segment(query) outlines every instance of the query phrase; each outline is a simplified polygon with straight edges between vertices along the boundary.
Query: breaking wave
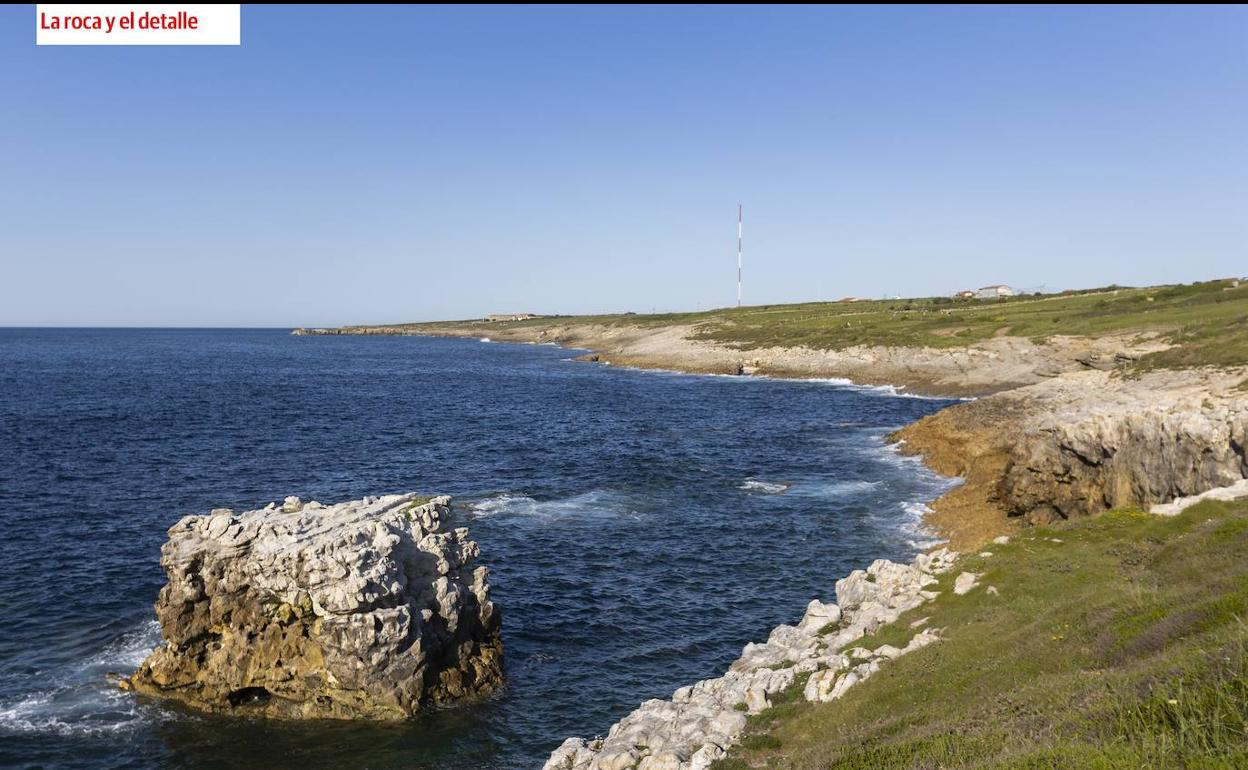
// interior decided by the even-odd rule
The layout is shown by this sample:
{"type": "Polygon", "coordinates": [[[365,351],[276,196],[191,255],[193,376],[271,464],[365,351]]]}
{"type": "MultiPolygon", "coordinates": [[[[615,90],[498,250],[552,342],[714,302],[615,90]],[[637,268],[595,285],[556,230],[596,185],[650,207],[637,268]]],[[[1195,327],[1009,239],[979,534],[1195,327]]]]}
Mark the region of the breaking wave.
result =
{"type": "Polygon", "coordinates": [[[477,517],[509,516],[518,517],[553,518],[600,516],[638,516],[637,512],[625,495],[607,490],[593,490],[588,492],[567,497],[547,500],[540,500],[524,494],[503,493],[469,503],[469,510],[477,517]]]}
{"type": "Polygon", "coordinates": [[[131,673],[160,641],[159,626],[155,620],[150,620],[138,628],[123,635],[77,665],[54,674],[46,689],[29,693],[17,699],[0,704],[0,731],[46,733],[60,735],[102,735],[124,733],[151,721],[153,713],[139,706],[132,694],[121,691],[108,675],[131,673]]]}
{"type": "Polygon", "coordinates": [[[738,486],[738,488],[745,491],[766,494],[782,494],[790,489],[792,485],[788,483],[778,482],[771,482],[753,479],[747,479],[738,486]]]}

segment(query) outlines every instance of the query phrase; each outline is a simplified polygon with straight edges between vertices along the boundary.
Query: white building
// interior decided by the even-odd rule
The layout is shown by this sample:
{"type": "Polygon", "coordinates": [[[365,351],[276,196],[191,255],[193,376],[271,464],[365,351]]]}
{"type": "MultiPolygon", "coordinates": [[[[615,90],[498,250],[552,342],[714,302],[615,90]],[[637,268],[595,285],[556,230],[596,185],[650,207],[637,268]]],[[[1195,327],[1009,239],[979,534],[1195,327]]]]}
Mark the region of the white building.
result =
{"type": "Polygon", "coordinates": [[[978,289],[975,293],[976,297],[982,299],[989,299],[1014,296],[1015,292],[1012,288],[1006,285],[990,285],[978,289]]]}
{"type": "Polygon", "coordinates": [[[514,321],[525,320],[541,317],[539,315],[531,313],[512,313],[508,314],[493,314],[486,316],[483,320],[487,322],[514,321]]]}

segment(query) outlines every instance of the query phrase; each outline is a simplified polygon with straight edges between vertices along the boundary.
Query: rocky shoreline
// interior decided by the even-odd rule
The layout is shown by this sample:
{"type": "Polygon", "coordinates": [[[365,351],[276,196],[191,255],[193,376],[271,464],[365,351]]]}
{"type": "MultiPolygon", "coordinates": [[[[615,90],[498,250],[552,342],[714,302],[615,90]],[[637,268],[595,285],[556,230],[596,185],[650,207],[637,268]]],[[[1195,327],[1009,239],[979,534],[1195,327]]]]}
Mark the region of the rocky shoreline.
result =
{"type": "MultiPolygon", "coordinates": [[[[569,738],[552,753],[542,770],[706,770],[739,740],[750,716],[764,711],[782,691],[800,685],[804,699],[814,702],[835,701],[856,684],[869,678],[889,661],[939,641],[940,629],[919,628],[905,647],[881,645],[873,649],[850,645],[939,595],[932,588],[956,563],[956,554],[944,549],[920,555],[909,565],[877,560],[866,570],[857,570],[836,582],[836,605],[812,600],[799,624],[776,626],[765,643],[749,643],[724,675],[677,689],[669,700],[651,699],[610,728],[606,738],[569,738]]],[[[974,587],[976,576],[968,572],[958,575],[956,592],[964,593],[974,587]]]]}
{"type": "Polygon", "coordinates": [[[1248,392],[1242,388],[1248,369],[1161,370],[1131,375],[1106,371],[1076,372],[967,403],[951,406],[898,431],[893,437],[939,473],[964,477],[965,483],[934,502],[927,521],[947,536],[952,547],[965,551],[1025,524],[1042,524],[1120,507],[1146,507],[1230,485],[1248,476],[1248,392]]]}
{"type": "Polygon", "coordinates": [[[698,338],[695,325],[636,326],[553,321],[545,325],[457,323],[295,329],[294,336],[358,335],[450,337],[539,344],[550,343],[593,351],[587,358],[638,368],[665,369],[693,373],[738,374],[807,378],[843,378],[860,384],[896,387],[915,394],[943,397],[977,397],[1043,381],[1067,372],[1113,368],[1116,364],[1132,361],[1147,353],[1166,349],[1168,345],[1150,334],[1118,334],[1094,338],[1055,336],[1040,345],[1027,338],[1003,336],[957,348],[855,346],[839,350],[792,347],[739,348],[698,338]]]}
{"type": "Polygon", "coordinates": [[[227,508],[184,518],[170,528],[160,561],[169,579],[155,605],[164,641],[121,686],[141,694],[175,700],[199,710],[283,718],[331,718],[404,719],[421,710],[485,695],[501,686],[503,674],[499,614],[489,597],[488,569],[473,563],[479,552],[465,528],[450,528],[450,498],[404,494],[326,505],[289,496],[283,504],[237,514],[227,508]]]}
{"type": "MultiPolygon", "coordinates": [[[[1121,334],[1092,338],[1054,337],[1043,344],[1006,335],[962,348],[855,348],[833,351],[787,348],[744,351],[692,338],[693,326],[652,327],[574,323],[554,319],[547,325],[490,325],[492,341],[551,343],[593,351],[583,359],[621,365],[699,373],[740,373],[761,376],[842,378],[865,385],[897,386],[910,393],[948,397],[975,396],[974,400],[946,408],[895,433],[892,438],[939,473],[966,481],[934,502],[924,522],[939,532],[956,551],[972,550],[1025,524],[1089,514],[1117,506],[1146,506],[1224,486],[1247,476],[1248,368],[1212,368],[1134,372],[1124,368],[1144,353],[1168,347],[1153,334],[1121,334]]],[[[479,338],[481,323],[297,329],[296,334],[422,335],[479,338]]]]}
{"type": "MultiPolygon", "coordinates": [[[[918,630],[907,647],[869,650],[849,645],[935,595],[929,588],[961,553],[1006,540],[1022,526],[1093,514],[1115,507],[1137,507],[1166,513],[1186,499],[1239,494],[1248,482],[1248,367],[1137,371],[1127,368],[1141,353],[1166,347],[1150,335],[1121,335],[1092,339],[1056,338],[1045,345],[1006,337],[955,350],[865,348],[842,351],[741,350],[690,339],[691,328],[532,326],[491,329],[491,340],[553,343],[592,350],[589,360],[678,371],[845,378],[866,384],[894,384],[922,394],[978,397],[944,409],[896,432],[891,438],[942,475],[962,477],[965,482],[934,502],[925,522],[944,535],[950,549],[919,556],[911,566],[880,562],[837,583],[837,605],[813,601],[798,625],[777,627],[764,644],[750,644],[725,675],[678,689],[669,700],[650,700],[612,727],[605,738],[570,738],[554,751],[543,770],[705,770],[739,739],[749,715],[765,710],[775,696],[802,680],[802,696],[811,701],[832,700],[894,658],[939,640],[939,630],[918,630]]],[[[444,326],[436,331],[394,327],[328,330],[323,333],[414,334],[479,338],[479,329],[444,326]]],[[[975,589],[977,575],[963,573],[949,588],[958,594],[975,589]]]]}

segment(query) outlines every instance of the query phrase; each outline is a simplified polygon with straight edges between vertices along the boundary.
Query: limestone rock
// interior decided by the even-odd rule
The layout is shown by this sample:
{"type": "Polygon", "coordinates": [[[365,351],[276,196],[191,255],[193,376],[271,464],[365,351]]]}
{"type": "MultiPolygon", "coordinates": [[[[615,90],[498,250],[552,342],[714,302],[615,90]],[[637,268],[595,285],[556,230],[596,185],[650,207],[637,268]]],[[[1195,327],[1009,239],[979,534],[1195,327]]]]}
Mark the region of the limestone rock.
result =
{"type": "Polygon", "coordinates": [[[1009,462],[999,486],[999,498],[1010,513],[1024,516],[1029,523],[1042,523],[1123,506],[1147,506],[1233,485],[1248,476],[1248,396],[1220,381],[1228,375],[1196,372],[1156,373],[1137,380],[1115,380],[1091,371],[1083,378],[1070,377],[1019,393],[1039,405],[1011,449],[1009,462]]]}
{"type": "Polygon", "coordinates": [[[280,505],[236,515],[220,508],[205,516],[187,516],[170,528],[160,561],[169,579],[155,605],[164,641],[127,681],[138,693],[174,699],[207,711],[248,713],[283,718],[342,718],[403,719],[422,709],[488,693],[502,683],[500,616],[490,598],[486,567],[473,565],[479,550],[464,528],[448,528],[450,497],[427,499],[408,494],[377,497],[327,506],[290,496],[280,505]]]}

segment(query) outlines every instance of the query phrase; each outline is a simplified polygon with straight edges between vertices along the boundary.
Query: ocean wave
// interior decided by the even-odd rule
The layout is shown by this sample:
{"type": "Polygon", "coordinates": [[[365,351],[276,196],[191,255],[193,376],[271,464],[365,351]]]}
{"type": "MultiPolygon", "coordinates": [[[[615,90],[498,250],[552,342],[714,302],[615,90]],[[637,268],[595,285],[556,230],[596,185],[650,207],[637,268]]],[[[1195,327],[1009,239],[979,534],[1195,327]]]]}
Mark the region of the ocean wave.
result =
{"type": "Polygon", "coordinates": [[[108,677],[109,673],[127,674],[133,671],[160,641],[159,626],[155,620],[150,620],[113,641],[78,664],[53,674],[50,688],[28,693],[0,705],[0,731],[46,733],[64,736],[115,734],[129,731],[148,723],[152,717],[151,712],[139,707],[133,695],[122,691],[108,677]]]}
{"type": "Polygon", "coordinates": [[[636,512],[627,497],[617,492],[599,489],[576,495],[549,500],[540,500],[524,494],[504,493],[469,503],[469,508],[477,517],[496,516],[508,516],[545,518],[599,516],[637,516],[636,512]]]}
{"type": "Polygon", "coordinates": [[[901,528],[906,538],[907,545],[917,550],[926,550],[946,542],[931,528],[926,523],[926,516],[933,511],[926,503],[914,501],[900,503],[900,507],[905,516],[901,528]]]}
{"type": "Polygon", "coordinates": [[[962,401],[973,400],[969,398],[955,398],[925,395],[906,391],[904,386],[886,384],[880,385],[860,384],[846,378],[837,378],[811,378],[804,381],[815,382],[825,384],[838,388],[858,392],[892,397],[942,401],[958,400],[962,401]]]}
{"type": "Polygon", "coordinates": [[[35,693],[16,702],[0,706],[0,732],[6,731],[22,733],[49,733],[63,736],[84,735],[106,735],[131,731],[147,723],[150,718],[137,705],[134,697],[115,688],[110,688],[93,694],[90,698],[71,698],[65,690],[35,693]]]}
{"type": "Polygon", "coordinates": [[[737,487],[741,490],[766,494],[781,494],[787,491],[792,485],[787,483],[779,482],[771,482],[754,479],[747,479],[737,487]]]}
{"type": "Polygon", "coordinates": [[[820,481],[795,483],[790,491],[792,495],[828,500],[837,500],[874,490],[884,484],[884,480],[824,480],[820,481]]]}

